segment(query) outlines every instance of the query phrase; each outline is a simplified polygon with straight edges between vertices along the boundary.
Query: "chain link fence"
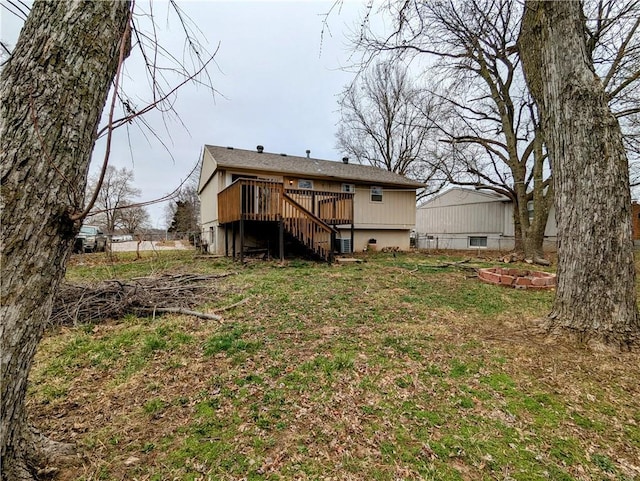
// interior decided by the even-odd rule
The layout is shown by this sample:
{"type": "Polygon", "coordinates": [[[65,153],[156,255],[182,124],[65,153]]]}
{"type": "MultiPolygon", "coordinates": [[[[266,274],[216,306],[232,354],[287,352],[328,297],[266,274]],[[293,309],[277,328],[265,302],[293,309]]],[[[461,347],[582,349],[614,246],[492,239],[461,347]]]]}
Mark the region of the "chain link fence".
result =
{"type": "MultiPolygon", "coordinates": [[[[501,252],[509,252],[514,250],[515,244],[515,240],[513,237],[487,234],[459,235],[436,234],[432,235],[424,234],[417,234],[415,237],[415,248],[422,250],[478,250],[483,249],[501,252]]],[[[557,248],[556,238],[546,238],[543,242],[543,250],[546,252],[555,252],[557,248]]]]}

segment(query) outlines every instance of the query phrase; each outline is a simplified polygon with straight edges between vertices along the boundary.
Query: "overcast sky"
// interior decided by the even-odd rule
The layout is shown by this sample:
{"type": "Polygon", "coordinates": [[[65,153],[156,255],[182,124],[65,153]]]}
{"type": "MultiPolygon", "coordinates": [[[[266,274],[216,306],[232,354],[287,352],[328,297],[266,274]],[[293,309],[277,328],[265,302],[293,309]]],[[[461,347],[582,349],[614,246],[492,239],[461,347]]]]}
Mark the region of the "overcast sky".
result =
{"type": "MultiPolygon", "coordinates": [[[[164,121],[156,114],[149,118],[156,132],[168,145],[170,153],[153,138],[147,139],[136,126],[118,131],[112,151],[111,162],[114,166],[134,169],[135,183],[142,191],[141,201],[157,198],[173,190],[197,162],[204,144],[252,149],[261,143],[266,151],[304,156],[307,148],[315,158],[339,160],[343,154],[335,149],[335,134],[338,121],[337,100],[341,90],[354,76],[343,69],[352,63],[346,35],[357,24],[364,7],[361,1],[346,1],[330,15],[323,35],[323,21],[333,2],[314,1],[201,1],[179,1],[180,6],[201,30],[201,37],[209,50],[214,51],[218,45],[217,65],[209,69],[214,86],[221,94],[213,96],[202,87],[186,86],[179,92],[174,105],[185,126],[171,117],[164,121]]],[[[161,42],[179,55],[184,46],[184,35],[175,16],[167,15],[167,2],[155,1],[154,6],[161,42]]],[[[127,62],[126,90],[136,97],[148,90],[147,81],[137,64],[139,57],[134,55],[127,62]]],[[[2,40],[14,44],[18,33],[20,20],[2,10],[2,40]]],[[[154,227],[165,227],[164,204],[148,207],[154,227]]],[[[104,155],[98,145],[92,166],[94,172],[98,163],[95,158],[104,155]]],[[[148,11],[148,4],[139,0],[140,7],[148,11]]]]}

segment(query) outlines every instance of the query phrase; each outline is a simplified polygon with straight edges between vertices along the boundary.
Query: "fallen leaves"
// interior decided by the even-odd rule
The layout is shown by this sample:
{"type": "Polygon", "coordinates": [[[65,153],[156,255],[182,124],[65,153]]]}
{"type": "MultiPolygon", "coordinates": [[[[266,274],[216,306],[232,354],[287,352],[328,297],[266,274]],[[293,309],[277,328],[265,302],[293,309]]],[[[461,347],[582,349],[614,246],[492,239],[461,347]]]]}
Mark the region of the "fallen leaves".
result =
{"type": "MultiPolygon", "coordinates": [[[[186,316],[104,321],[91,329],[69,326],[50,332],[37,358],[30,399],[32,417],[43,429],[59,438],[78,441],[85,455],[83,467],[62,468],[57,479],[232,479],[255,478],[359,480],[364,479],[419,479],[423,478],[503,479],[568,475],[580,480],[608,477],[594,461],[630,479],[638,475],[638,411],[640,364],[636,353],[594,352],[531,329],[534,319],[544,314],[546,298],[507,292],[466,279],[453,264],[447,269],[398,270],[443,261],[418,257],[377,260],[336,268],[301,265],[275,269],[270,263],[255,263],[232,276],[203,281],[203,297],[190,307],[213,313],[228,306],[224,322],[205,322],[186,316]],[[124,381],[122,376],[140,344],[151,337],[160,345],[124,381]],[[130,339],[132,343],[103,365],[91,361],[99,358],[96,346],[116,346],[114,339],[130,339]],[[235,331],[233,348],[205,355],[207,341],[235,331]],[[53,368],[70,352],[76,353],[63,365],[69,384],[58,394],[53,368]],[[480,304],[488,298],[495,309],[484,315],[480,304]],[[172,342],[180,334],[189,336],[189,343],[172,342]]],[[[222,264],[217,275],[229,272],[230,264],[222,264]]]]}

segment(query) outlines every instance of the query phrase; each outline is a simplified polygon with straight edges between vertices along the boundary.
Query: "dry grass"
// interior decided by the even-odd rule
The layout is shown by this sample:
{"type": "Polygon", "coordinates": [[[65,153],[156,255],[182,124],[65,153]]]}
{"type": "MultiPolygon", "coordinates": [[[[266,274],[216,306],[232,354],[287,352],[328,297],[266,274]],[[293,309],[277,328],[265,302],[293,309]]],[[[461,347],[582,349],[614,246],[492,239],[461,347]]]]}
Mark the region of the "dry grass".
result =
{"type": "Polygon", "coordinates": [[[203,321],[188,317],[126,318],[103,324],[58,329],[49,333],[41,346],[33,372],[29,404],[34,422],[56,439],[77,442],[81,452],[76,464],[61,468],[56,479],[219,480],[262,479],[410,480],[543,479],[640,479],[640,364],[638,354],[596,350],[559,338],[548,338],[538,329],[536,320],[548,311],[552,293],[510,290],[480,283],[465,270],[432,266],[453,259],[420,255],[374,255],[364,264],[333,267],[298,261],[284,265],[258,262],[242,267],[227,260],[195,260],[187,254],[167,254],[162,258],[136,264],[122,259],[115,265],[71,268],[69,277],[99,279],[114,273],[129,277],[162,270],[210,273],[237,271],[237,275],[219,280],[215,297],[201,309],[215,310],[249,299],[226,313],[224,322],[203,321]]]}

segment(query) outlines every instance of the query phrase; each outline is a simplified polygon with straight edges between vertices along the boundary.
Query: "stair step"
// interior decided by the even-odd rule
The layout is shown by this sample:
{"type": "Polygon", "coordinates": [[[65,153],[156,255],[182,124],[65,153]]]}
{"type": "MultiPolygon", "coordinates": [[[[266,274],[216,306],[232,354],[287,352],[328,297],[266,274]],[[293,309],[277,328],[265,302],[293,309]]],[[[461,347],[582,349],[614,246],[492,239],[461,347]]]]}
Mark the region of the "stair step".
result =
{"type": "Polygon", "coordinates": [[[352,258],[341,258],[339,257],[334,260],[340,264],[345,263],[343,264],[354,263],[362,263],[363,261],[362,259],[352,258]]]}

